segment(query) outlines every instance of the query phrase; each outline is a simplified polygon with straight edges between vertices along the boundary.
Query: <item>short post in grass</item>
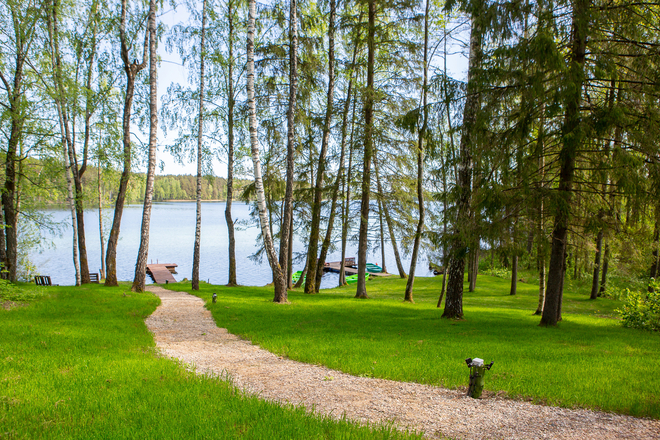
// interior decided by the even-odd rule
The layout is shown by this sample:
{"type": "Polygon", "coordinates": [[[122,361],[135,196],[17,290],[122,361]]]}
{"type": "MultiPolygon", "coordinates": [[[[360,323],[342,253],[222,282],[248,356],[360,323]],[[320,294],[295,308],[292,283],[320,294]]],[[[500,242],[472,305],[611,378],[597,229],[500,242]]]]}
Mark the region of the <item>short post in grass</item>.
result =
{"type": "Polygon", "coordinates": [[[468,358],[466,361],[467,365],[470,369],[469,384],[467,395],[475,399],[480,398],[485,384],[485,371],[490,369],[494,362],[492,362],[488,365],[484,365],[483,359],[477,358],[468,358]]]}
{"type": "Polygon", "coordinates": [[[217,293],[214,292],[212,296],[212,302],[215,303],[217,302],[217,293]]]}

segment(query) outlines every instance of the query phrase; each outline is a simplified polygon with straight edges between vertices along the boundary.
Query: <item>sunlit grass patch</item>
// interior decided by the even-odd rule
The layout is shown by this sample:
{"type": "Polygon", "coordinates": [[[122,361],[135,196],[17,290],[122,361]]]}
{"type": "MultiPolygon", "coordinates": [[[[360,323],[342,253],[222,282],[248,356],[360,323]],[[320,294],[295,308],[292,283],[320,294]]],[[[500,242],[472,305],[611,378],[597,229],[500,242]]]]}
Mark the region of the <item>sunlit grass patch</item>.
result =
{"type": "MultiPolygon", "coordinates": [[[[540,317],[532,315],[538,303],[538,285],[519,282],[518,295],[509,295],[509,280],[479,275],[476,292],[464,294],[465,319],[458,321],[440,319],[442,309],[436,308],[442,277],[415,279],[415,304],[402,302],[406,282],[395,277],[370,280],[367,286],[370,300],[354,300],[355,286],[324,290],[316,295],[305,295],[300,289],[289,292],[290,305],[272,304],[272,287],[246,287],[232,288],[202,284],[198,295],[205,299],[218,324],[278,354],[305,362],[326,365],[352,374],[460,388],[467,385],[468,370],[463,359],[469,357],[479,357],[496,363],[486,377],[486,389],[519,398],[556,405],[587,407],[641,416],[660,418],[660,379],[649,371],[660,362],[660,337],[656,334],[623,328],[614,310],[620,303],[607,297],[592,301],[581,287],[568,283],[564,296],[563,319],[557,328],[538,327],[540,317]],[[218,292],[218,304],[212,304],[210,298],[213,292],[218,292]]],[[[189,284],[178,284],[169,287],[189,291],[189,284]]]]}
{"type": "Polygon", "coordinates": [[[74,439],[105,438],[207,438],[222,439],[251,438],[264,439],[294,438],[345,439],[373,439],[416,438],[383,426],[370,429],[348,421],[338,422],[326,417],[310,416],[304,408],[288,406],[284,407],[245,394],[219,378],[197,375],[175,362],[158,356],[152,337],[143,321],[158,305],[159,299],[149,293],[137,294],[128,291],[128,286],[113,288],[88,285],[84,287],[48,287],[48,296],[30,302],[30,306],[0,312],[0,438],[51,438],[74,439]]]}

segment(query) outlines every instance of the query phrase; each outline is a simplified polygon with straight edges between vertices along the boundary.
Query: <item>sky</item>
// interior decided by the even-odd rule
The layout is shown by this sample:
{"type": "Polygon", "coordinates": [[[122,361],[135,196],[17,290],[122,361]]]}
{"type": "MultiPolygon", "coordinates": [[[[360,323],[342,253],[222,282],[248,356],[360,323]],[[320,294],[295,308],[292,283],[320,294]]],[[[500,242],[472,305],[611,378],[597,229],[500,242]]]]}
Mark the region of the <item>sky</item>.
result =
{"type": "MultiPolygon", "coordinates": [[[[157,173],[161,175],[174,174],[184,174],[195,175],[197,167],[196,162],[181,162],[166,151],[165,146],[174,142],[177,133],[169,130],[167,138],[162,130],[162,124],[159,124],[158,134],[157,173]]],[[[166,52],[165,45],[162,41],[157,51],[162,60],[158,70],[158,92],[161,97],[171,84],[178,83],[184,85],[188,84],[187,72],[182,65],[178,54],[166,52]]],[[[463,80],[467,75],[467,58],[459,42],[447,51],[454,53],[448,59],[448,68],[450,76],[463,80]]],[[[179,23],[187,21],[189,14],[185,5],[179,4],[177,9],[165,9],[159,17],[159,21],[169,28],[179,23]]],[[[217,156],[213,161],[213,171],[216,176],[226,177],[226,162],[217,156]]],[[[148,133],[136,133],[144,142],[148,142],[148,133]]],[[[162,99],[159,99],[159,110],[162,105],[162,99]]],[[[137,167],[137,171],[146,171],[146,167],[142,170],[137,167]]]]}

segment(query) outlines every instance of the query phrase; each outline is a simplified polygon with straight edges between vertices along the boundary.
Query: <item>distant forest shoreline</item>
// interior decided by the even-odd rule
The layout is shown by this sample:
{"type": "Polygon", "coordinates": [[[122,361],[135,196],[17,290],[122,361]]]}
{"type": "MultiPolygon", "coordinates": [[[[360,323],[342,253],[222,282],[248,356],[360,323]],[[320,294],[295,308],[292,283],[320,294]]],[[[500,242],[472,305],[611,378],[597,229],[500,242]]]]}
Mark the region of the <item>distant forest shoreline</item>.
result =
{"type": "MultiPolygon", "coordinates": [[[[88,167],[88,172],[82,177],[82,184],[84,193],[83,204],[86,208],[98,207],[100,190],[103,206],[109,206],[114,204],[119,184],[120,172],[112,169],[102,169],[100,174],[96,167],[88,167]]],[[[153,202],[188,202],[195,201],[197,189],[196,176],[190,175],[155,175],[153,202]]],[[[202,201],[209,202],[226,202],[227,189],[225,177],[205,176],[202,181],[202,201]]],[[[49,188],[39,199],[41,204],[51,208],[68,206],[66,200],[66,184],[61,177],[50,182],[45,187],[49,188]]],[[[130,178],[126,195],[125,204],[136,204],[143,203],[145,193],[146,177],[145,173],[133,173],[130,178]]],[[[233,179],[234,193],[233,201],[238,201],[243,193],[246,186],[250,184],[251,180],[233,179]]]]}

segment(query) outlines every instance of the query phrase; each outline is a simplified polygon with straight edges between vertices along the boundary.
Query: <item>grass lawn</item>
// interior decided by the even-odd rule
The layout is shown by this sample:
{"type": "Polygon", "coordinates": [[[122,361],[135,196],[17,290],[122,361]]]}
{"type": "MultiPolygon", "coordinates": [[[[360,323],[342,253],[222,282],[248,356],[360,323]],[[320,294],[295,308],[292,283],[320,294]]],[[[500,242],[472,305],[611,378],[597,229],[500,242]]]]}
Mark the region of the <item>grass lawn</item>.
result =
{"type": "MultiPolygon", "coordinates": [[[[415,304],[402,302],[406,281],[393,277],[368,281],[369,300],[354,300],[355,285],[322,291],[316,295],[306,295],[300,290],[289,292],[290,305],[272,304],[272,287],[243,287],[231,288],[202,284],[198,295],[207,301],[218,325],[249,339],[272,352],[305,362],[324,365],[353,374],[438,385],[453,388],[467,386],[468,371],[464,359],[470,356],[496,362],[486,378],[486,389],[518,398],[568,407],[585,407],[633,415],[660,418],[660,376],[654,371],[660,363],[660,334],[623,328],[614,311],[621,303],[604,297],[591,302],[585,287],[568,281],[564,295],[563,320],[557,328],[538,327],[540,317],[532,315],[538,300],[537,285],[519,282],[518,295],[509,296],[509,280],[479,275],[476,292],[464,295],[465,320],[457,321],[440,319],[441,310],[436,307],[442,277],[415,279],[415,304]],[[218,292],[218,304],[211,304],[212,292],[218,292]]],[[[168,288],[190,291],[190,283],[169,284],[168,288]]]]}
{"type": "Polygon", "coordinates": [[[175,362],[157,356],[152,336],[143,321],[158,305],[159,299],[150,294],[135,294],[128,291],[128,286],[110,289],[96,284],[81,288],[69,287],[27,288],[23,291],[5,297],[0,291],[0,302],[29,300],[27,306],[5,310],[0,307],[0,438],[97,439],[135,438],[140,439],[189,439],[202,438],[225,439],[372,439],[413,438],[384,427],[370,429],[350,423],[310,416],[301,408],[283,407],[244,395],[222,380],[196,375],[175,362]]]}

